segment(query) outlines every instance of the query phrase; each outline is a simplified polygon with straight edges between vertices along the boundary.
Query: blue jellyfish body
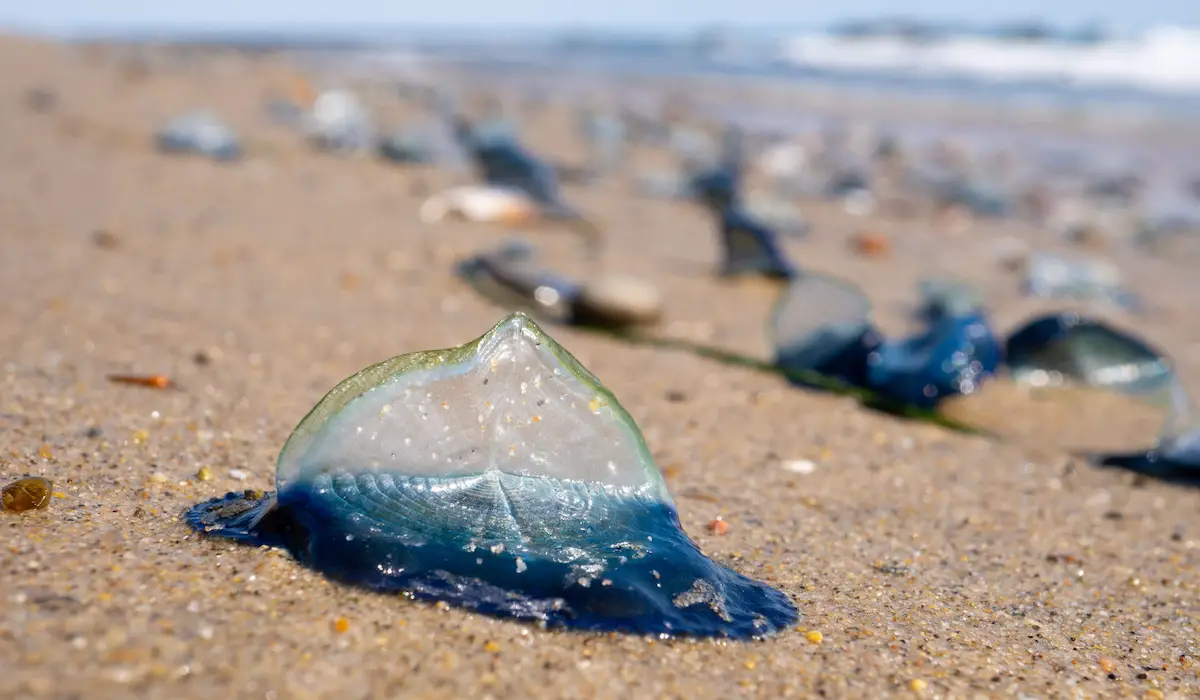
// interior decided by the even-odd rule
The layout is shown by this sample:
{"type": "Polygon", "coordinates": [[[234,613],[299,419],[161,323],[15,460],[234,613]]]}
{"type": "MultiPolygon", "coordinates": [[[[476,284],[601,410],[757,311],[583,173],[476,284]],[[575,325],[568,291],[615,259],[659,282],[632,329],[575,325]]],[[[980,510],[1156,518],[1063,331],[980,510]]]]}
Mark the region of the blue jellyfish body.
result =
{"type": "Polygon", "coordinates": [[[1005,360],[1017,381],[1022,381],[1036,374],[1040,381],[1051,380],[1075,382],[1135,395],[1152,396],[1168,390],[1174,381],[1174,373],[1166,356],[1140,339],[1100,321],[1072,312],[1060,312],[1036,316],[1012,332],[1005,343],[1005,360]]]}
{"type": "Polygon", "coordinates": [[[900,404],[930,410],[946,397],[972,394],[978,389],[981,382],[995,373],[1002,362],[1002,350],[984,315],[980,313],[967,316],[942,316],[915,336],[902,340],[885,342],[870,359],[867,374],[867,387],[900,404]]]}
{"type": "Polygon", "coordinates": [[[559,196],[557,183],[553,169],[523,148],[512,134],[499,128],[487,128],[490,125],[474,126],[461,119],[456,125],[456,133],[461,144],[470,154],[483,178],[488,184],[520,189],[540,204],[552,204],[558,201],[559,196]]]}
{"type": "Polygon", "coordinates": [[[402,592],[424,600],[443,601],[482,613],[583,630],[744,638],[766,635],[792,623],[798,616],[784,595],[707,559],[682,531],[674,508],[649,498],[610,494],[568,483],[524,483],[519,476],[483,486],[480,479],[455,482],[434,479],[404,481],[389,475],[320,481],[280,492],[274,504],[237,493],[195,507],[187,519],[198,530],[221,527],[212,533],[251,544],[287,548],[302,563],[336,580],[381,592],[402,592]],[[445,509],[473,509],[477,491],[494,488],[501,500],[523,496],[552,500],[563,516],[559,521],[547,521],[544,513],[516,509],[510,514],[476,513],[479,520],[502,518],[547,540],[547,547],[533,554],[516,540],[512,546],[474,544],[489,533],[443,527],[420,528],[432,498],[443,498],[445,509]],[[590,553],[585,563],[577,561],[579,551],[590,553]]]}
{"type": "Polygon", "coordinates": [[[772,323],[777,366],[799,372],[812,372],[873,391],[890,404],[930,410],[947,397],[972,393],[999,368],[1004,353],[981,311],[940,315],[928,319],[925,328],[915,335],[898,341],[884,338],[870,321],[870,304],[857,287],[823,276],[799,272],[777,305],[772,323]]]}
{"type": "Polygon", "coordinates": [[[767,635],[794,623],[799,615],[785,594],[708,559],[682,530],[672,499],[636,425],[610,392],[524,314],[512,314],[479,339],[457,348],[404,355],[368,368],[334,388],[297,427],[279,456],[276,494],[235,493],[192,507],[185,518],[197,530],[251,544],[284,547],[303,563],[341,582],[452,604],[483,613],[582,630],[746,638],[767,635]]]}
{"type": "Polygon", "coordinates": [[[509,132],[497,130],[492,133],[477,132],[464,119],[456,122],[455,130],[459,141],[469,153],[480,174],[488,184],[520,190],[532,198],[541,208],[543,215],[551,218],[583,222],[583,216],[561,199],[557,174],[554,168],[529,152],[509,132]]]}
{"type": "Polygon", "coordinates": [[[724,256],[721,271],[723,275],[731,276],[754,273],[777,279],[791,279],[796,273],[796,268],[783,251],[775,231],[749,214],[739,205],[728,205],[718,214],[722,245],[724,256]]]}
{"type": "Polygon", "coordinates": [[[731,276],[756,273],[773,278],[788,279],[795,275],[797,269],[787,257],[779,243],[776,231],[748,212],[743,204],[741,193],[742,171],[742,137],[739,130],[732,128],[726,132],[723,157],[719,166],[693,174],[689,181],[690,194],[715,216],[719,228],[723,258],[721,274],[731,276]]]}
{"type": "Polygon", "coordinates": [[[1200,485],[1200,432],[1192,436],[1194,442],[1190,450],[1166,451],[1159,446],[1146,451],[1106,455],[1101,456],[1098,461],[1101,466],[1121,468],[1142,474],[1170,481],[1184,482],[1194,485],[1200,485]]]}

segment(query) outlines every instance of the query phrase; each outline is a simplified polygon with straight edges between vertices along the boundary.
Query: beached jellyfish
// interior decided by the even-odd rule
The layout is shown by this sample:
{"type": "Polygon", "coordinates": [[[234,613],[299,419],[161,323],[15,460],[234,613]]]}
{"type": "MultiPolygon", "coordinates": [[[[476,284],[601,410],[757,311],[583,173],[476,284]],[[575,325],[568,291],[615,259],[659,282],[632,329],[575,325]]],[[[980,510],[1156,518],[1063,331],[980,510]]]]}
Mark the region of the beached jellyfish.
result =
{"type": "Polygon", "coordinates": [[[468,153],[485,182],[491,186],[515,189],[524,192],[538,207],[541,218],[564,222],[583,238],[594,251],[602,242],[600,229],[572,206],[562,199],[556,172],[554,168],[525,149],[512,137],[495,137],[483,138],[476,134],[475,129],[465,118],[454,118],[454,129],[457,140],[468,153]]]}
{"type": "Polygon", "coordinates": [[[157,148],[166,153],[192,153],[206,156],[218,161],[232,161],[241,157],[242,149],[235,133],[213,113],[203,110],[197,110],[172,119],[156,134],[157,148]]]}
{"type": "Polygon", "coordinates": [[[336,386],[297,426],[278,458],[275,495],[234,494],[196,506],[185,517],[198,530],[254,544],[287,547],[300,561],[340,581],[454,604],[484,613],[579,629],[744,638],[769,634],[795,622],[798,614],[784,594],[709,560],[681,529],[671,497],[636,424],[606,388],[527,316],[517,312],[476,340],[453,349],[406,354],[367,368],[336,386]]]}
{"type": "Polygon", "coordinates": [[[871,304],[862,291],[849,283],[826,276],[803,272],[791,281],[773,310],[770,332],[772,344],[776,352],[776,364],[784,368],[815,372],[853,386],[866,386],[868,360],[884,342],[871,321],[871,304]]]}
{"type": "Polygon", "coordinates": [[[776,231],[748,210],[742,201],[741,189],[740,138],[734,130],[727,137],[725,160],[720,166],[695,175],[691,182],[692,195],[713,213],[717,223],[723,257],[720,273],[726,276],[757,274],[772,278],[788,279],[796,275],[796,268],[787,257],[779,243],[776,231]]]}
{"type": "Polygon", "coordinates": [[[876,392],[881,398],[895,405],[931,409],[947,397],[974,393],[996,370],[1001,361],[1001,349],[981,310],[950,314],[927,319],[926,326],[915,335],[899,340],[885,340],[871,321],[871,305],[860,289],[850,283],[803,271],[792,280],[774,310],[771,327],[772,341],[776,351],[776,364],[785,369],[813,372],[876,392]]]}
{"type": "Polygon", "coordinates": [[[1200,483],[1200,414],[1183,388],[1178,383],[1172,383],[1169,389],[1170,411],[1166,424],[1156,444],[1148,450],[1102,456],[1099,460],[1100,465],[1126,468],[1141,473],[1174,480],[1183,480],[1193,483],[1200,483]]]}
{"type": "Polygon", "coordinates": [[[1142,303],[1136,295],[1122,286],[1119,270],[1115,265],[1102,259],[1087,258],[1071,259],[1048,253],[1037,253],[1031,256],[1027,264],[1024,285],[1026,293],[1038,297],[1055,300],[1064,300],[1087,303],[1092,302],[1108,303],[1130,311],[1141,311],[1142,303]]]}
{"type": "Polygon", "coordinates": [[[651,324],[659,320],[663,311],[663,300],[657,288],[642,280],[624,275],[605,275],[581,283],[541,266],[535,261],[533,248],[518,238],[508,242],[496,249],[477,254],[461,262],[457,272],[484,296],[500,303],[530,310],[538,317],[558,323],[611,328],[619,328],[651,324]]]}
{"type": "Polygon", "coordinates": [[[522,147],[511,133],[497,129],[495,134],[462,118],[457,118],[454,127],[456,136],[462,147],[468,151],[482,177],[488,184],[522,189],[542,205],[561,205],[558,185],[553,168],[522,147]]]}
{"type": "Polygon", "coordinates": [[[796,275],[796,268],[785,253],[774,230],[749,213],[739,205],[728,205],[717,214],[723,259],[721,266],[721,274],[727,276],[737,276],[749,274],[758,274],[769,278],[789,279],[796,275]]]}
{"type": "Polygon", "coordinates": [[[1173,370],[1166,356],[1134,336],[1094,319],[1072,312],[1037,316],[1012,332],[1006,343],[1005,357],[1014,381],[1039,386],[1054,386],[1076,383],[1138,396],[1162,397],[1174,381],[1173,370]]]}
{"type": "Polygon", "coordinates": [[[319,149],[339,153],[356,153],[371,149],[375,142],[375,132],[369,111],[355,93],[345,90],[327,90],[318,95],[307,118],[306,125],[311,142],[319,149]]]}

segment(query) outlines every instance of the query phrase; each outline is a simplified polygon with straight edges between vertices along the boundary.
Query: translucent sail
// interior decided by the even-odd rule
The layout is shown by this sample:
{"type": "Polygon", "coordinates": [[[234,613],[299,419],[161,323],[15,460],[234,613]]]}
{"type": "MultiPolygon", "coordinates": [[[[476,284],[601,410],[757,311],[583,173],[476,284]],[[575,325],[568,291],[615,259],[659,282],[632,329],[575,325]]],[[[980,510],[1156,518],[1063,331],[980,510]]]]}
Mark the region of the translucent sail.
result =
{"type": "Polygon", "coordinates": [[[851,284],[826,276],[805,272],[799,274],[783,293],[773,312],[770,329],[771,339],[779,364],[798,368],[818,370],[832,361],[871,329],[871,304],[861,290],[851,284]]]}
{"type": "Polygon", "coordinates": [[[644,489],[668,504],[671,499],[632,419],[599,382],[524,314],[514,314],[472,343],[448,351],[419,353],[398,357],[362,371],[328,394],[299,426],[280,455],[276,479],[281,490],[295,480],[332,472],[372,472],[443,478],[498,472],[644,489]]]}
{"type": "Polygon", "coordinates": [[[1174,380],[1174,374],[1166,356],[1133,335],[1110,326],[1103,322],[1073,313],[1037,316],[1011,333],[1006,344],[1006,357],[1014,380],[1036,386],[1054,386],[1066,384],[1081,384],[1097,388],[1157,399],[1164,398],[1174,380]]]}

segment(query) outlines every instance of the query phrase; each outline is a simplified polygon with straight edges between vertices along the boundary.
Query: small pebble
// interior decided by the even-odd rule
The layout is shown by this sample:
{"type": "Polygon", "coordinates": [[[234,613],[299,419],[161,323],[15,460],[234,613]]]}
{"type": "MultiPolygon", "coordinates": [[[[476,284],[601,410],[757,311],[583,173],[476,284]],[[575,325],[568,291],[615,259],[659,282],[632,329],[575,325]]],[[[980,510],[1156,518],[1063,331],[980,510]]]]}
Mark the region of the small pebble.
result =
{"type": "Polygon", "coordinates": [[[823,641],[823,633],[817,630],[813,630],[806,633],[805,636],[808,641],[813,644],[821,644],[823,641]]]}
{"type": "Polygon", "coordinates": [[[707,527],[710,533],[720,536],[728,533],[730,527],[728,522],[720,518],[716,518],[709,523],[707,527]]]}
{"type": "Polygon", "coordinates": [[[586,317],[586,321],[613,326],[618,326],[653,323],[661,318],[663,306],[662,295],[656,287],[637,278],[612,276],[599,279],[584,286],[577,302],[577,313],[586,317]]]}
{"type": "Polygon", "coordinates": [[[927,684],[924,680],[920,679],[912,679],[909,684],[911,690],[918,693],[922,692],[927,688],[927,684]]]}
{"type": "Polygon", "coordinates": [[[112,250],[121,246],[121,238],[115,233],[107,229],[98,229],[92,233],[92,241],[97,247],[108,250],[112,250]]]}
{"type": "Polygon", "coordinates": [[[1112,660],[1106,657],[1099,658],[1099,665],[1104,673],[1109,674],[1114,673],[1118,665],[1112,660]]]}
{"type": "Polygon", "coordinates": [[[164,474],[160,472],[153,472],[149,477],[149,481],[156,483],[164,483],[168,481],[168,477],[164,474]]]}
{"type": "Polygon", "coordinates": [[[203,466],[197,471],[195,476],[197,480],[202,481],[207,481],[211,480],[213,475],[209,467],[203,466]]]}
{"type": "Polygon", "coordinates": [[[786,471],[798,474],[810,474],[814,472],[816,467],[815,463],[809,460],[787,460],[782,463],[782,468],[786,471]]]}
{"type": "Polygon", "coordinates": [[[234,479],[239,481],[243,481],[250,477],[248,473],[242,470],[238,469],[230,469],[229,476],[234,479]]]}
{"type": "Polygon", "coordinates": [[[39,477],[28,477],[13,482],[4,487],[0,494],[0,510],[17,513],[46,508],[50,504],[52,489],[52,481],[39,477]]]}
{"type": "Polygon", "coordinates": [[[27,106],[32,110],[36,112],[45,112],[49,111],[55,107],[58,101],[58,96],[54,91],[47,88],[35,87],[28,90],[25,95],[25,101],[27,106]]]}
{"type": "Polygon", "coordinates": [[[501,648],[497,642],[488,640],[484,645],[485,652],[492,653],[498,653],[501,648]]]}
{"type": "Polygon", "coordinates": [[[888,255],[891,251],[891,247],[887,238],[881,235],[869,232],[861,232],[852,239],[852,247],[859,255],[869,257],[883,257],[888,255]]]}
{"type": "Polygon", "coordinates": [[[344,633],[349,630],[350,624],[348,620],[344,617],[338,617],[334,622],[333,627],[335,632],[340,633],[344,633]]]}

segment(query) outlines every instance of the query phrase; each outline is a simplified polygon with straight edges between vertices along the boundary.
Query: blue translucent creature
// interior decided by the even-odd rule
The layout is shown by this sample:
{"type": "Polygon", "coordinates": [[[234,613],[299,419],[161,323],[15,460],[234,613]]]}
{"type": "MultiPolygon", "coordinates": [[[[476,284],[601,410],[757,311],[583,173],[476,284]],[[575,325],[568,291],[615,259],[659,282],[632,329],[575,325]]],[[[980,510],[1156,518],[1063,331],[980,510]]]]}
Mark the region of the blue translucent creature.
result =
{"type": "Polygon", "coordinates": [[[562,200],[555,169],[523,148],[511,132],[497,131],[489,134],[473,126],[463,118],[455,118],[454,125],[456,137],[474,162],[480,174],[488,184],[522,190],[538,204],[545,218],[567,221],[593,245],[599,245],[600,231],[571,206],[562,200]]]}
{"type": "Polygon", "coordinates": [[[482,129],[477,129],[463,119],[456,122],[456,133],[460,142],[472,157],[482,177],[488,184],[515,188],[525,192],[538,203],[549,209],[560,209],[564,212],[569,211],[561,200],[554,169],[522,147],[511,133],[500,132],[487,133],[482,129]]]}
{"type": "Polygon", "coordinates": [[[731,276],[755,273],[774,278],[788,279],[795,275],[796,269],[783,251],[775,231],[746,209],[742,199],[741,188],[743,171],[742,136],[739,130],[731,128],[726,132],[723,157],[717,166],[694,175],[691,179],[690,190],[695,198],[713,213],[719,226],[723,256],[721,274],[731,276]]]}
{"type": "Polygon", "coordinates": [[[820,275],[800,271],[791,282],[775,308],[772,320],[773,344],[776,350],[776,364],[785,369],[813,372],[875,392],[892,405],[930,409],[949,396],[973,394],[986,379],[995,373],[1002,360],[1002,350],[982,311],[976,308],[951,313],[949,307],[927,316],[924,330],[903,340],[886,340],[870,321],[871,305],[856,286],[820,275]]]}
{"type": "Polygon", "coordinates": [[[159,150],[169,153],[193,153],[206,156],[218,161],[233,161],[242,157],[242,148],[234,132],[214,115],[206,111],[194,111],[171,120],[157,133],[156,142],[159,150]]]}
{"type": "Polygon", "coordinates": [[[1012,332],[1006,342],[1005,357],[1014,380],[1025,383],[1051,386],[1066,383],[1075,383],[1142,396],[1164,396],[1175,382],[1173,370],[1166,356],[1143,341],[1104,322],[1072,312],[1062,312],[1036,316],[1012,332]]]}
{"type": "Polygon", "coordinates": [[[299,561],[339,581],[456,605],[483,613],[584,630],[745,638],[767,635],[795,623],[799,615],[785,594],[708,559],[682,530],[670,494],[633,419],[599,381],[523,313],[507,317],[477,340],[452,349],[411,353],[368,367],[335,387],[297,426],[278,458],[275,494],[236,493],[193,507],[185,517],[192,526],[213,536],[288,549],[299,561]]]}

